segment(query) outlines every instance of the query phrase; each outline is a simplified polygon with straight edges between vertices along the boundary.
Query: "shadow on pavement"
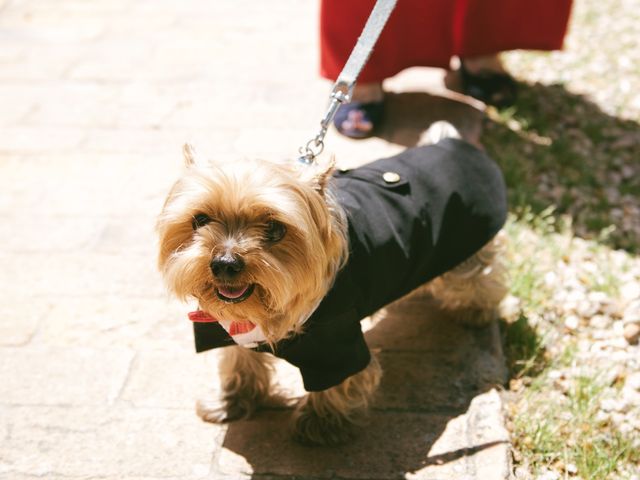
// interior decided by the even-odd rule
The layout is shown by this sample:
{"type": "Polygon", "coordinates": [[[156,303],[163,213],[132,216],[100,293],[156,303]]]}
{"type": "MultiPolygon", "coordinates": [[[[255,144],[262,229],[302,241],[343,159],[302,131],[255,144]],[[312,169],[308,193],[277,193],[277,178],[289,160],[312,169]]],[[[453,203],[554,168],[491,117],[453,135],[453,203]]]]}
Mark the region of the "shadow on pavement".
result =
{"type": "Polygon", "coordinates": [[[484,113],[468,103],[450,98],[432,95],[424,92],[403,92],[401,93],[388,93],[385,98],[385,121],[379,133],[379,137],[389,142],[407,147],[412,147],[421,143],[421,136],[429,128],[431,124],[439,120],[444,120],[453,124],[466,139],[478,139],[481,133],[481,127],[484,113]]]}
{"type": "Polygon", "coordinates": [[[376,324],[365,334],[371,349],[377,352],[384,370],[384,377],[368,425],[359,430],[353,442],[340,447],[303,447],[291,440],[289,430],[291,411],[264,411],[251,420],[234,423],[229,426],[223,445],[228,450],[244,458],[255,478],[261,478],[265,475],[289,475],[300,478],[330,477],[353,478],[405,478],[406,474],[435,466],[440,469],[462,472],[469,471],[470,455],[503,442],[472,442],[470,438],[466,417],[462,417],[476,395],[505,382],[505,373],[496,325],[478,329],[463,328],[436,310],[427,297],[414,296],[397,302],[376,315],[376,324]]]}

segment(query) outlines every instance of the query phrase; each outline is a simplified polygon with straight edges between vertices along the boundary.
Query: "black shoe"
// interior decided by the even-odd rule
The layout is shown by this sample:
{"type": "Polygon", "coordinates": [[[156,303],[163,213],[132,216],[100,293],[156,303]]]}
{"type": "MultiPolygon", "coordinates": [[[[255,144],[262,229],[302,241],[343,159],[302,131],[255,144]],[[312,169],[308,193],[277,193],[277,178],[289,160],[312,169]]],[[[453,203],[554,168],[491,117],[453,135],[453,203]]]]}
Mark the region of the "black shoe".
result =
{"type": "Polygon", "coordinates": [[[459,71],[463,92],[487,104],[495,106],[498,108],[505,108],[511,106],[515,103],[517,96],[517,83],[509,74],[496,72],[487,70],[482,70],[476,73],[472,73],[467,70],[463,62],[461,62],[459,71]]]}

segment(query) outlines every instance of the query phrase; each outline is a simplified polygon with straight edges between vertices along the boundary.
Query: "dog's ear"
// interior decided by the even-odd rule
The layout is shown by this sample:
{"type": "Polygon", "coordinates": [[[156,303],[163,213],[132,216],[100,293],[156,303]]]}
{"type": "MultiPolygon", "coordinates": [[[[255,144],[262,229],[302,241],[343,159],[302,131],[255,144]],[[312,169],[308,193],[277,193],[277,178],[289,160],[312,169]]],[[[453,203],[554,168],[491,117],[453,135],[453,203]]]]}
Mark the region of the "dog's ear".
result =
{"type": "Polygon", "coordinates": [[[183,144],[183,155],[186,168],[196,165],[198,156],[196,151],[194,147],[188,143],[183,144]]]}
{"type": "Polygon", "coordinates": [[[324,196],[324,193],[329,182],[335,169],[336,162],[335,160],[335,156],[331,155],[328,163],[321,167],[316,177],[316,189],[320,194],[324,196]]]}
{"type": "Polygon", "coordinates": [[[313,187],[320,195],[324,196],[325,191],[328,184],[335,169],[336,161],[335,163],[335,158],[332,154],[328,162],[321,164],[315,164],[306,168],[313,168],[313,175],[311,181],[313,187]]]}

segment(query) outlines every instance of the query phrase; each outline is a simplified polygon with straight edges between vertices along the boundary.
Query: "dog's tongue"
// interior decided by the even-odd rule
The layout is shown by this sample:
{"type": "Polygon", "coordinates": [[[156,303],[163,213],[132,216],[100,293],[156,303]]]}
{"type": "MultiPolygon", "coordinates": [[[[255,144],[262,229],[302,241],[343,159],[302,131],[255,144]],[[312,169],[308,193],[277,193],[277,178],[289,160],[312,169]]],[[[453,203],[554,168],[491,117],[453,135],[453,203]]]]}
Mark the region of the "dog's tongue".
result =
{"type": "Polygon", "coordinates": [[[236,287],[222,287],[218,288],[219,293],[225,297],[229,298],[234,299],[241,297],[248,289],[249,285],[244,286],[235,288],[236,287]]]}

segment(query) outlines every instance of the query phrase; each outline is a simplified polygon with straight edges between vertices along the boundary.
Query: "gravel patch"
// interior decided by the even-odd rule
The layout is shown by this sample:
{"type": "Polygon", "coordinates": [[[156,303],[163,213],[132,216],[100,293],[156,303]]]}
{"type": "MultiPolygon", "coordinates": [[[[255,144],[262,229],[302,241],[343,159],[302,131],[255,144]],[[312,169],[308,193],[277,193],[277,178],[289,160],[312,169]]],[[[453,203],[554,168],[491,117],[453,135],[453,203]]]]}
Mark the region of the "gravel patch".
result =
{"type": "Polygon", "coordinates": [[[576,0],[564,51],[548,53],[512,52],[505,55],[506,66],[522,84],[518,105],[510,111],[491,111],[483,142],[505,171],[513,214],[507,227],[512,246],[509,260],[513,282],[511,295],[504,303],[506,338],[510,339],[505,348],[513,373],[507,393],[509,426],[513,435],[514,477],[527,480],[592,479],[640,480],[640,256],[640,50],[637,46],[640,21],[640,0],[576,0]],[[514,325],[523,330],[513,336],[514,325]]]}
{"type": "Polygon", "coordinates": [[[596,478],[631,479],[639,471],[640,453],[640,349],[636,332],[640,325],[640,259],[628,252],[610,249],[566,232],[562,234],[541,231],[512,222],[510,230],[513,276],[536,278],[530,291],[520,285],[505,302],[503,315],[511,326],[523,315],[540,345],[540,351],[529,353],[539,368],[530,368],[513,376],[506,394],[514,448],[515,473],[517,479],[574,478],[596,478]],[[620,455],[622,459],[605,468],[606,474],[586,475],[596,469],[583,463],[580,452],[593,445],[609,455],[620,455]]]}

